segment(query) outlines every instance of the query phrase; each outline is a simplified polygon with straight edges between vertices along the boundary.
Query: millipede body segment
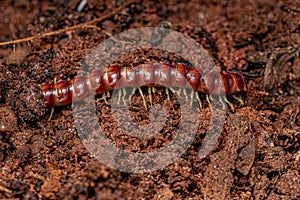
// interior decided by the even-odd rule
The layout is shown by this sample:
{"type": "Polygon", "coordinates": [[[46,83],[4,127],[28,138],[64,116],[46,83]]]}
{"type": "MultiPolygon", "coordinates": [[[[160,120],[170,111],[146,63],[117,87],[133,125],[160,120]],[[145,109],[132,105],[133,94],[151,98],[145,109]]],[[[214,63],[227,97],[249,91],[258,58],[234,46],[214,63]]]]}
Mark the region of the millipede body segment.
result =
{"type": "Polygon", "coordinates": [[[218,72],[213,70],[209,71],[204,74],[202,70],[186,64],[182,63],[167,64],[163,63],[146,63],[135,66],[121,67],[117,65],[112,65],[103,69],[96,69],[85,75],[80,75],[69,81],[61,80],[54,84],[44,83],[42,86],[42,91],[45,101],[45,105],[49,107],[67,105],[73,101],[77,101],[82,99],[94,92],[97,94],[104,94],[109,91],[115,89],[132,88],[136,89],[142,86],[146,86],[150,88],[163,86],[167,88],[190,89],[195,93],[198,100],[200,101],[198,93],[202,93],[208,96],[223,96],[223,100],[232,106],[224,95],[231,95],[242,103],[244,101],[239,97],[247,92],[247,88],[245,79],[242,74],[235,72],[218,72]]]}

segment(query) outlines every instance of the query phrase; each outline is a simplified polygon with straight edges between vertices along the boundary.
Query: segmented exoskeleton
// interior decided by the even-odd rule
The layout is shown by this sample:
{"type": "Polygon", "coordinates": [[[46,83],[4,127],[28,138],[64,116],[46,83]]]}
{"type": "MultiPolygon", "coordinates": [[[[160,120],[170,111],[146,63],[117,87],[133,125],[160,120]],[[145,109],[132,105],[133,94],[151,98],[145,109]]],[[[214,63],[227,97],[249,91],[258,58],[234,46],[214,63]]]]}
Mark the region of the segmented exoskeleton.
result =
{"type": "MultiPolygon", "coordinates": [[[[103,98],[106,102],[106,93],[114,89],[134,88],[132,94],[134,94],[135,89],[139,89],[141,95],[142,95],[145,107],[147,106],[140,86],[145,86],[149,87],[149,92],[150,100],[151,102],[151,88],[155,87],[164,86],[168,95],[168,88],[171,90],[177,92],[174,88],[183,89],[186,97],[187,97],[185,89],[192,89],[191,101],[195,93],[195,95],[201,107],[202,107],[201,101],[198,93],[202,93],[206,94],[206,100],[209,102],[211,95],[215,96],[219,96],[219,101],[225,106],[225,102],[233,109],[233,105],[227,100],[226,95],[231,95],[242,104],[244,103],[243,98],[247,91],[246,81],[242,74],[237,72],[219,72],[212,70],[204,73],[203,70],[194,67],[183,63],[166,64],[164,63],[145,63],[134,67],[130,66],[125,67],[121,67],[117,65],[112,65],[103,69],[96,69],[85,75],[80,75],[69,81],[61,80],[54,84],[46,83],[42,85],[42,90],[46,106],[50,107],[57,106],[67,105],[74,101],[80,100],[95,91],[98,94],[103,94],[103,98]]],[[[129,100],[130,100],[132,95],[130,95],[129,100]]]]}

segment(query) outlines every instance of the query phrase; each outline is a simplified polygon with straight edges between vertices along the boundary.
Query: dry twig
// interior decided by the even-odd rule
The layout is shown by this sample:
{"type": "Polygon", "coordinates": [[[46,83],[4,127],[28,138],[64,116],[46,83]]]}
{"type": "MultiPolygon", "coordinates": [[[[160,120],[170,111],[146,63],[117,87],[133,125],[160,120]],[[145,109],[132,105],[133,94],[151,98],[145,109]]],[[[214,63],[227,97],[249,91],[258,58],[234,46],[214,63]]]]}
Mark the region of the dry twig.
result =
{"type": "Polygon", "coordinates": [[[38,34],[38,35],[20,39],[14,40],[12,41],[0,42],[0,46],[9,45],[25,42],[28,42],[39,38],[43,38],[51,36],[56,35],[70,31],[72,31],[79,28],[83,28],[88,27],[89,29],[91,25],[94,24],[98,23],[113,16],[123,9],[124,8],[133,3],[134,3],[135,0],[130,0],[125,3],[111,12],[105,15],[98,18],[96,18],[87,22],[82,23],[69,27],[55,31],[52,31],[44,33],[38,34]]]}

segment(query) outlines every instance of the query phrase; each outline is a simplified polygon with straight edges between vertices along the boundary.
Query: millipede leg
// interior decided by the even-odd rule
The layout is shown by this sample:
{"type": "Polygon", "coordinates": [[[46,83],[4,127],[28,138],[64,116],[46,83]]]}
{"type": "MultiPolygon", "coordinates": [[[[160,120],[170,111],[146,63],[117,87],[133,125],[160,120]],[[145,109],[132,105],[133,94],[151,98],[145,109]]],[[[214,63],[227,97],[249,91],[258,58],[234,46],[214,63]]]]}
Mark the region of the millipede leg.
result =
{"type": "Polygon", "coordinates": [[[180,89],[182,88],[178,89],[177,94],[180,99],[181,97],[181,93],[182,89],[180,89]]]}
{"type": "Polygon", "coordinates": [[[176,93],[177,91],[173,88],[171,87],[169,88],[172,93],[176,93]]]}
{"type": "MultiPolygon", "coordinates": [[[[48,117],[48,121],[50,121],[53,115],[54,111],[54,106],[52,106],[49,118],[48,117]]],[[[57,83],[57,80],[55,76],[54,78],[54,85],[58,84],[57,83]]],[[[56,88],[56,94],[59,94],[58,89],[58,87],[54,87],[56,88]]]]}
{"type": "Polygon", "coordinates": [[[230,107],[233,112],[234,112],[234,107],[227,99],[225,95],[224,97],[223,97],[225,101],[230,107]]]}
{"type": "Polygon", "coordinates": [[[123,94],[122,101],[125,106],[126,104],[125,98],[126,96],[126,90],[127,89],[123,88],[123,94]]]}
{"type": "Polygon", "coordinates": [[[146,102],[142,91],[140,87],[138,87],[139,92],[142,97],[144,106],[147,111],[147,109],[146,102]]]}
{"type": "Polygon", "coordinates": [[[199,96],[198,92],[196,92],[196,100],[198,101],[199,107],[199,111],[203,110],[202,109],[202,103],[199,96]]]}
{"type": "Polygon", "coordinates": [[[152,92],[154,95],[155,91],[155,87],[152,87],[152,92]]]}
{"type": "Polygon", "coordinates": [[[175,90],[175,89],[171,87],[169,88],[172,92],[177,94],[178,98],[181,98],[181,91],[182,89],[175,90]]]}
{"type": "Polygon", "coordinates": [[[98,103],[102,100],[103,96],[103,94],[101,98],[97,98],[96,101],[96,103],[98,103]]]}
{"type": "Polygon", "coordinates": [[[194,93],[196,93],[192,90],[191,94],[190,107],[194,106],[193,105],[193,99],[194,101],[193,97],[194,99],[194,93]]]}
{"type": "Polygon", "coordinates": [[[170,104],[170,99],[169,90],[170,89],[166,88],[167,99],[170,104]]]}
{"type": "MultiPolygon", "coordinates": [[[[57,80],[55,76],[54,78],[54,85],[58,84],[57,83],[57,80]]],[[[56,94],[59,94],[58,87],[55,87],[56,90],[56,94]]]]}
{"type": "Polygon", "coordinates": [[[103,96],[103,100],[104,100],[106,104],[108,104],[107,97],[105,93],[103,96]]]}
{"type": "Polygon", "coordinates": [[[183,89],[183,94],[184,94],[186,98],[186,102],[188,102],[188,97],[186,91],[186,89],[183,89]]]}
{"type": "Polygon", "coordinates": [[[108,103],[106,97],[107,99],[107,97],[105,93],[104,93],[101,98],[97,99],[97,103],[98,103],[102,100],[104,100],[107,105],[108,103]]]}
{"type": "Polygon", "coordinates": [[[223,96],[219,96],[219,101],[220,101],[222,105],[222,109],[225,110],[226,108],[226,104],[223,102],[222,97],[223,96]]]}
{"type": "Polygon", "coordinates": [[[134,94],[136,90],[136,88],[133,88],[132,92],[129,97],[129,104],[131,107],[131,101],[132,97],[134,94]]]}
{"type": "Polygon", "coordinates": [[[176,91],[174,88],[170,87],[168,88],[172,91],[171,92],[175,93],[176,91]]]}
{"type": "Polygon", "coordinates": [[[48,119],[48,121],[50,121],[53,115],[54,111],[54,107],[55,109],[54,105],[51,109],[51,111],[50,115],[48,119]]]}
{"type": "Polygon", "coordinates": [[[117,103],[119,106],[121,98],[122,94],[122,91],[121,88],[118,92],[118,99],[117,103]]]}
{"type": "Polygon", "coordinates": [[[210,97],[207,93],[206,95],[206,99],[209,105],[211,112],[212,110],[212,106],[210,100],[211,95],[210,97]]]}
{"type": "Polygon", "coordinates": [[[242,96],[239,94],[233,94],[232,97],[238,101],[238,103],[239,101],[242,107],[244,104],[244,102],[242,96]]]}
{"type": "Polygon", "coordinates": [[[150,102],[151,107],[152,105],[152,99],[151,88],[149,86],[148,91],[150,102]]]}

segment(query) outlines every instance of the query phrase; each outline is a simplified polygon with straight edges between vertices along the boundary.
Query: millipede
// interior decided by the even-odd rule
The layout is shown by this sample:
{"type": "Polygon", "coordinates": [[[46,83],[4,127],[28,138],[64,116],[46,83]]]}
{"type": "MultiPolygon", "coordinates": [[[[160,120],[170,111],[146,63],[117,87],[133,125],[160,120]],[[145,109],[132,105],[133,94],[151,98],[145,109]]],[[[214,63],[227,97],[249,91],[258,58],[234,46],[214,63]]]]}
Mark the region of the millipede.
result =
{"type": "Polygon", "coordinates": [[[156,87],[165,86],[168,100],[169,100],[169,90],[176,93],[180,96],[182,92],[186,96],[186,101],[190,100],[191,106],[195,97],[198,102],[202,110],[202,104],[199,93],[204,94],[209,105],[213,97],[218,97],[218,101],[223,104],[223,109],[228,104],[233,111],[235,107],[228,100],[226,96],[229,95],[231,96],[243,105],[245,96],[247,91],[247,86],[244,76],[239,72],[219,72],[212,70],[205,72],[201,69],[199,69],[192,65],[189,65],[183,62],[178,62],[173,64],[163,63],[146,63],[133,66],[128,66],[122,67],[118,65],[114,65],[101,69],[96,69],[87,74],[75,76],[72,80],[60,80],[53,84],[47,83],[42,84],[42,89],[45,105],[49,107],[61,106],[70,104],[74,101],[82,100],[93,92],[97,94],[102,94],[101,99],[107,102],[106,98],[110,95],[110,90],[119,89],[119,104],[121,99],[125,103],[126,92],[125,88],[133,88],[129,98],[129,104],[133,95],[137,89],[142,97],[144,106],[147,110],[145,99],[141,87],[144,86],[148,87],[148,92],[151,105],[152,103],[152,93],[154,93],[156,87]],[[187,95],[186,89],[191,89],[191,94],[187,95]]]}

